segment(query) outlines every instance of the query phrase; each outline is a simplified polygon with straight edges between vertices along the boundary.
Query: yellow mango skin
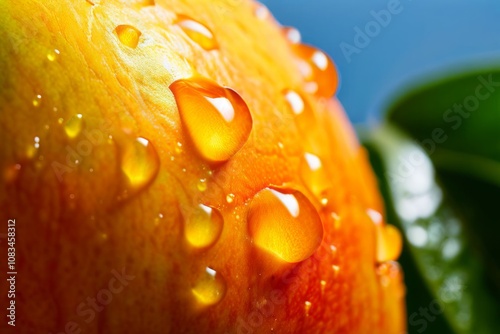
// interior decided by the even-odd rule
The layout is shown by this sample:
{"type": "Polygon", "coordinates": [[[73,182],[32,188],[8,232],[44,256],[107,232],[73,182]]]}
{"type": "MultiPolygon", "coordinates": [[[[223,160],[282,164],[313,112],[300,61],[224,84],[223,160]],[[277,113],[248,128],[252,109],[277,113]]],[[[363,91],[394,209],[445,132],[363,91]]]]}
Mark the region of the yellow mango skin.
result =
{"type": "MultiPolygon", "coordinates": [[[[256,17],[257,4],[249,0],[203,1],[188,0],[98,1],[4,1],[0,2],[0,185],[0,220],[5,234],[8,219],[16,221],[16,328],[0,321],[0,333],[141,333],[267,333],[273,330],[279,333],[403,333],[405,329],[404,290],[400,271],[391,276],[389,285],[382,285],[376,262],[376,229],[366,214],[366,209],[383,210],[372,173],[338,102],[305,95],[312,112],[298,124],[282,94],[287,89],[300,90],[303,82],[290,46],[273,17],[256,17]],[[203,76],[237,92],[247,104],[254,122],[247,143],[227,162],[214,166],[198,155],[184,132],[170,84],[196,75],[203,76]],[[249,202],[263,187],[287,185],[304,193],[317,208],[325,228],[322,244],[313,256],[298,264],[274,263],[268,267],[248,235],[246,217],[249,202]],[[224,228],[217,242],[208,249],[193,249],[184,237],[183,221],[186,214],[200,202],[218,209],[224,218],[224,228]],[[158,173],[139,187],[132,187],[123,172],[124,155],[138,137],[148,139],[158,156],[158,173]],[[322,207],[300,177],[301,158],[309,150],[322,158],[329,177],[328,206],[322,207]],[[191,290],[207,266],[214,268],[227,284],[223,299],[215,305],[204,306],[197,303],[191,290]],[[207,51],[175,24],[181,13],[211,29],[219,47],[207,51]],[[122,43],[115,29],[122,24],[132,26],[141,33],[135,48],[122,43]],[[81,114],[81,130],[69,121],[81,114]],[[206,179],[206,191],[198,190],[199,179],[206,179]],[[337,245],[337,254],[331,254],[330,244],[337,245]],[[301,124],[312,124],[306,134],[301,124]],[[341,268],[335,275],[332,264],[341,268]],[[312,304],[305,313],[305,301],[312,304]]],[[[7,255],[7,239],[0,238],[0,254],[7,255]]],[[[0,291],[9,291],[7,280],[0,280],[0,291]]],[[[137,164],[151,163],[150,156],[137,159],[137,164]]],[[[8,301],[4,294],[0,304],[5,313],[8,301]]]]}

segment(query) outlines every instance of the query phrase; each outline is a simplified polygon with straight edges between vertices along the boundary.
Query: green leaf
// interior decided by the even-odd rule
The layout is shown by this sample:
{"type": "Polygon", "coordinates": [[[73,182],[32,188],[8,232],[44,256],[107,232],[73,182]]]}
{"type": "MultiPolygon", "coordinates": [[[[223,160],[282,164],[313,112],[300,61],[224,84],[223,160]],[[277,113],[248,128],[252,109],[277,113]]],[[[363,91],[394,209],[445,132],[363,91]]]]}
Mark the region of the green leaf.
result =
{"type": "Polygon", "coordinates": [[[500,202],[500,68],[463,74],[417,89],[403,97],[390,108],[388,118],[408,133],[425,148],[451,195],[452,201],[466,219],[474,246],[481,251],[483,259],[488,263],[487,269],[490,283],[496,296],[500,299],[500,244],[497,240],[500,233],[500,221],[497,207],[500,202]]]}
{"type": "Polygon", "coordinates": [[[365,136],[364,142],[370,154],[370,158],[379,179],[382,191],[385,196],[388,221],[400,227],[405,240],[405,248],[400,261],[405,271],[405,280],[408,291],[408,329],[410,333],[450,333],[493,333],[495,328],[500,328],[500,318],[498,312],[500,304],[491,294],[486,282],[484,265],[477,253],[473,250],[463,219],[450,203],[448,195],[436,181],[436,174],[431,161],[421,147],[393,127],[386,125],[365,136]]]}

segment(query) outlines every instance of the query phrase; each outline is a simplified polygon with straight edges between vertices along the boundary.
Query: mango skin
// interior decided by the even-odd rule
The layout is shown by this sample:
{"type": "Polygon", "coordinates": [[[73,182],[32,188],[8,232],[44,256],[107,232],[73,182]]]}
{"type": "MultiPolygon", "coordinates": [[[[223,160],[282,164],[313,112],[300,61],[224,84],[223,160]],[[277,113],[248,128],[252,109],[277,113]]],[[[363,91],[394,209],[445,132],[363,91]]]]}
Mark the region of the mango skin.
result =
{"type": "MultiPolygon", "coordinates": [[[[257,4],[250,1],[93,1],[24,1],[20,3],[8,0],[0,3],[0,33],[4,41],[0,53],[0,135],[0,221],[16,220],[16,328],[0,322],[1,333],[156,333],[261,333],[273,331],[284,333],[403,333],[405,329],[404,290],[400,271],[392,275],[389,286],[382,285],[375,260],[376,239],[374,225],[365,213],[368,208],[382,212],[382,203],[364,152],[359,146],[338,101],[306,96],[314,115],[308,118],[310,133],[305,133],[293,118],[282,96],[283,90],[302,86],[302,81],[289,46],[273,18],[259,19],[254,16],[257,4]],[[322,157],[330,177],[328,204],[325,209],[316,201],[326,232],[320,247],[312,257],[298,264],[275,263],[268,267],[253,246],[245,227],[246,204],[258,191],[270,185],[291,184],[315,200],[300,180],[300,160],[305,150],[303,136],[310,135],[315,150],[322,157]],[[192,76],[195,71],[238,92],[252,112],[253,130],[245,146],[227,162],[214,168],[206,191],[200,192],[196,186],[212,167],[196,154],[183,133],[175,100],[168,87],[175,80],[192,76]],[[159,158],[159,172],[148,186],[121,199],[125,185],[121,169],[123,152],[139,135],[153,143],[159,158]],[[183,238],[183,214],[200,201],[219,209],[226,221],[219,241],[211,249],[193,250],[183,238]],[[201,269],[212,265],[226,279],[227,289],[221,302],[206,308],[194,303],[191,291],[201,269]],[[208,52],[192,41],[174,24],[177,14],[187,15],[211,28],[220,48],[208,52]],[[120,42],[114,30],[120,24],[129,24],[142,32],[137,48],[130,48],[120,42]],[[83,128],[77,138],[68,138],[63,125],[76,114],[82,114],[83,128]],[[337,245],[337,255],[332,255],[329,244],[337,245]],[[228,193],[235,194],[232,204],[225,199],[228,193]],[[337,275],[332,272],[332,264],[341,268],[337,275]],[[304,311],[305,301],[312,303],[308,312],[304,311]],[[323,293],[320,280],[327,282],[323,293]],[[176,147],[183,142],[181,153],[176,147]]],[[[7,241],[1,238],[0,254],[7,254],[7,241]]],[[[0,280],[0,291],[9,291],[7,280],[0,280]]],[[[3,293],[0,303],[5,311],[8,301],[3,293]]]]}

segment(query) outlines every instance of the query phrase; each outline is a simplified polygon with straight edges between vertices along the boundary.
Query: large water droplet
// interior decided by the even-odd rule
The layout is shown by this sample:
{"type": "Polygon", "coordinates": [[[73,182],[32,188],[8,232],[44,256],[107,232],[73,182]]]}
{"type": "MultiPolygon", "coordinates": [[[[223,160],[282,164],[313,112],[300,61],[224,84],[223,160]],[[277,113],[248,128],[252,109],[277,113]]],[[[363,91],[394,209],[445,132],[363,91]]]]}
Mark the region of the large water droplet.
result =
{"type": "Polygon", "coordinates": [[[246,104],[236,92],[228,88],[224,88],[205,78],[194,78],[176,81],[169,86],[173,93],[179,110],[182,123],[199,154],[205,159],[211,162],[220,162],[228,160],[245,144],[252,128],[252,117],[246,104]]]}
{"type": "Polygon", "coordinates": [[[186,34],[189,38],[206,50],[212,50],[217,48],[218,46],[217,42],[212,32],[209,28],[197,21],[190,18],[190,17],[183,15],[179,15],[176,23],[186,34]]]}
{"type": "Polygon", "coordinates": [[[329,98],[335,94],[338,86],[338,77],[336,68],[332,60],[322,51],[313,47],[301,43],[293,45],[294,52],[297,57],[298,64],[306,83],[305,87],[312,87],[314,91],[309,90],[310,93],[314,93],[320,96],[329,98]],[[309,84],[314,82],[314,85],[309,84]]]}
{"type": "Polygon", "coordinates": [[[205,271],[201,275],[195,285],[191,290],[197,301],[203,305],[213,305],[221,301],[225,294],[226,290],[226,283],[223,277],[218,273],[210,267],[206,267],[205,271]]]}
{"type": "Polygon", "coordinates": [[[223,228],[223,217],[217,209],[200,204],[195,210],[191,212],[189,217],[185,220],[185,234],[186,238],[191,245],[198,248],[207,247],[215,243],[218,239],[223,228]]]}
{"type": "Polygon", "coordinates": [[[120,25],[115,28],[115,31],[119,39],[122,44],[131,48],[136,48],[138,44],[141,33],[139,30],[132,26],[128,25],[120,25]]]}
{"type": "Polygon", "coordinates": [[[72,139],[76,137],[80,134],[81,131],[83,126],[83,117],[81,114],[77,114],[68,120],[64,126],[64,129],[67,136],[72,139]]]}
{"type": "Polygon", "coordinates": [[[275,255],[286,262],[293,263],[303,261],[312,255],[320,245],[323,237],[323,227],[319,216],[313,205],[301,192],[290,189],[266,188],[255,195],[251,203],[248,214],[249,232],[257,246],[275,255]]]}
{"type": "Polygon", "coordinates": [[[145,187],[151,183],[157,175],[159,168],[159,158],[155,148],[147,139],[140,137],[135,140],[129,142],[124,146],[121,159],[121,168],[128,181],[127,190],[137,191],[145,187]]]}

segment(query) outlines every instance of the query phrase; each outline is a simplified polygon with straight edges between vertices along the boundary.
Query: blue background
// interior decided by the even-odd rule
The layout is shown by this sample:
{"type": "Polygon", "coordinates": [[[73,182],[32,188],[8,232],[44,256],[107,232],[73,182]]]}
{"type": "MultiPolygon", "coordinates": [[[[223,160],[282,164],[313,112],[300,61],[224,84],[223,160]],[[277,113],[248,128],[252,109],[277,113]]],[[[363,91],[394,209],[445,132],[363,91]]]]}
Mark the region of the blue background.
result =
{"type": "Polygon", "coordinates": [[[262,0],[282,25],[294,26],[301,31],[303,42],[319,47],[324,50],[335,60],[341,77],[341,85],[338,96],[345,107],[351,120],[355,123],[364,123],[379,118],[387,103],[411,86],[440,76],[462,71],[468,68],[487,66],[492,63],[500,64],[500,0],[401,0],[400,5],[402,9],[400,13],[391,17],[391,22],[381,30],[359,54],[353,54],[349,63],[340,48],[342,42],[355,46],[354,40],[356,33],[353,29],[357,26],[363,31],[367,23],[374,20],[370,12],[386,9],[390,0],[262,0]]]}

